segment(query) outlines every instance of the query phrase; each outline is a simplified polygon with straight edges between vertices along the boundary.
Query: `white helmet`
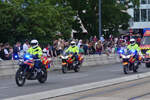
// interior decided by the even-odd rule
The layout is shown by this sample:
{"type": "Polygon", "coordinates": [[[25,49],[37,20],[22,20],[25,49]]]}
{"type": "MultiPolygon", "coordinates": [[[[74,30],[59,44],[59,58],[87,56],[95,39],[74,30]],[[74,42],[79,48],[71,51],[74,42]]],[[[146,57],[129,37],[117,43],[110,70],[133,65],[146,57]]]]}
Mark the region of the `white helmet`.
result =
{"type": "Polygon", "coordinates": [[[43,53],[47,53],[47,51],[45,47],[43,50],[43,53]]]}
{"type": "Polygon", "coordinates": [[[76,42],[74,41],[73,41],[70,43],[72,47],[75,47],[76,46],[76,42]]]}
{"type": "Polygon", "coordinates": [[[43,56],[47,56],[47,51],[45,47],[43,50],[43,56]]]}
{"type": "Polygon", "coordinates": [[[38,45],[38,41],[36,40],[31,40],[31,44],[32,48],[36,48],[38,45]]]}
{"type": "Polygon", "coordinates": [[[130,44],[133,45],[134,45],[136,41],[134,40],[136,39],[130,39],[130,44]]]}

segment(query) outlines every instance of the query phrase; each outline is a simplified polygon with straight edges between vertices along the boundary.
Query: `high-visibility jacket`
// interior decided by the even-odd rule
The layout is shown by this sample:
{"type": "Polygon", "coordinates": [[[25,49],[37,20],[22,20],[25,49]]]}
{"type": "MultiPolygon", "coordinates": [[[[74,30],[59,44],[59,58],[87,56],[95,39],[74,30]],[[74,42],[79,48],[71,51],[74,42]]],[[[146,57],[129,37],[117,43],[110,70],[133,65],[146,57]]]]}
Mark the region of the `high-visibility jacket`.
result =
{"type": "Polygon", "coordinates": [[[42,54],[42,50],[39,46],[35,48],[30,47],[27,51],[27,53],[31,54],[32,55],[37,55],[38,53],[38,58],[41,58],[42,54]]]}
{"type": "Polygon", "coordinates": [[[70,52],[79,54],[77,53],[79,53],[79,49],[76,45],[75,47],[70,46],[65,52],[70,52]]]}
{"type": "Polygon", "coordinates": [[[137,50],[139,54],[140,50],[140,46],[139,48],[138,44],[131,45],[131,44],[126,47],[130,50],[137,50]]]}

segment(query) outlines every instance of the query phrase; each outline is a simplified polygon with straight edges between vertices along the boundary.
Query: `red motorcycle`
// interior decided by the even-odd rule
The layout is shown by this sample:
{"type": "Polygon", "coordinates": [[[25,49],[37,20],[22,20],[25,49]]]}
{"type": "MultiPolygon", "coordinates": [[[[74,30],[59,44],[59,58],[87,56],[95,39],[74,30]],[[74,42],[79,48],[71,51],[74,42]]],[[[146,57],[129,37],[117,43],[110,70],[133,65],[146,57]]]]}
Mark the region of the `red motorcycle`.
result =
{"type": "Polygon", "coordinates": [[[62,73],[67,73],[67,71],[74,70],[75,72],[79,72],[80,70],[80,66],[82,65],[84,57],[83,59],[83,57],[80,53],[78,56],[78,61],[75,61],[75,57],[73,57],[73,53],[72,55],[71,53],[67,55],[63,55],[61,56],[62,62],[62,73]]]}

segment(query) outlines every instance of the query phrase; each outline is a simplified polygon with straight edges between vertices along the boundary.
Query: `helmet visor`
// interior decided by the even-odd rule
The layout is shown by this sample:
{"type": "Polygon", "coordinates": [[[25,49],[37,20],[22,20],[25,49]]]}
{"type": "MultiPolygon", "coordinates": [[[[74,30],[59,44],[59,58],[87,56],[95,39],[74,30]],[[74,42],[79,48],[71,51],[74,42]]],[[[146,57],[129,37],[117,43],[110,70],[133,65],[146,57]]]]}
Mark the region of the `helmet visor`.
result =
{"type": "Polygon", "coordinates": [[[134,41],[130,41],[131,45],[132,44],[136,43],[134,41]]]}
{"type": "Polygon", "coordinates": [[[31,46],[33,46],[37,45],[37,43],[31,43],[31,46]]]}
{"type": "Polygon", "coordinates": [[[71,42],[71,46],[74,46],[76,44],[72,43],[71,42]]]}

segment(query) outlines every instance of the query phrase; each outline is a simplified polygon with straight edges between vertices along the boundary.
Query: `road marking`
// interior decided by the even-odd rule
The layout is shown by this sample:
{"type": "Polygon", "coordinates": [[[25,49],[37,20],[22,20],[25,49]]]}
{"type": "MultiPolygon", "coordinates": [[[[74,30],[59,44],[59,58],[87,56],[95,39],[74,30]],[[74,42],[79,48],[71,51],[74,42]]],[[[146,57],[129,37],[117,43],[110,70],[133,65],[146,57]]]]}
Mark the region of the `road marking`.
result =
{"type": "Polygon", "coordinates": [[[145,78],[150,76],[150,72],[145,73],[139,74],[127,76],[119,78],[112,79],[108,80],[102,81],[91,83],[80,85],[70,87],[58,89],[56,89],[48,91],[40,92],[32,94],[30,94],[22,96],[14,97],[6,99],[3,100],[39,100],[48,98],[52,98],[65,95],[71,94],[79,92],[86,91],[91,89],[95,89],[98,88],[112,85],[117,84],[124,82],[132,81],[135,80],[145,78]]]}
{"type": "Polygon", "coordinates": [[[122,72],[122,69],[114,69],[112,70],[108,70],[111,72],[122,72]]]}
{"type": "Polygon", "coordinates": [[[77,74],[73,76],[70,76],[62,77],[63,80],[72,79],[77,79],[85,77],[88,77],[90,75],[86,74],[77,74]]]}
{"type": "MultiPolygon", "coordinates": [[[[146,96],[150,95],[150,93],[147,93],[139,96],[133,97],[127,100],[136,100],[146,96]]],[[[145,99],[144,98],[144,100],[145,100],[145,99]]]]}
{"type": "Polygon", "coordinates": [[[8,89],[10,87],[0,87],[0,89],[8,89]]]}

